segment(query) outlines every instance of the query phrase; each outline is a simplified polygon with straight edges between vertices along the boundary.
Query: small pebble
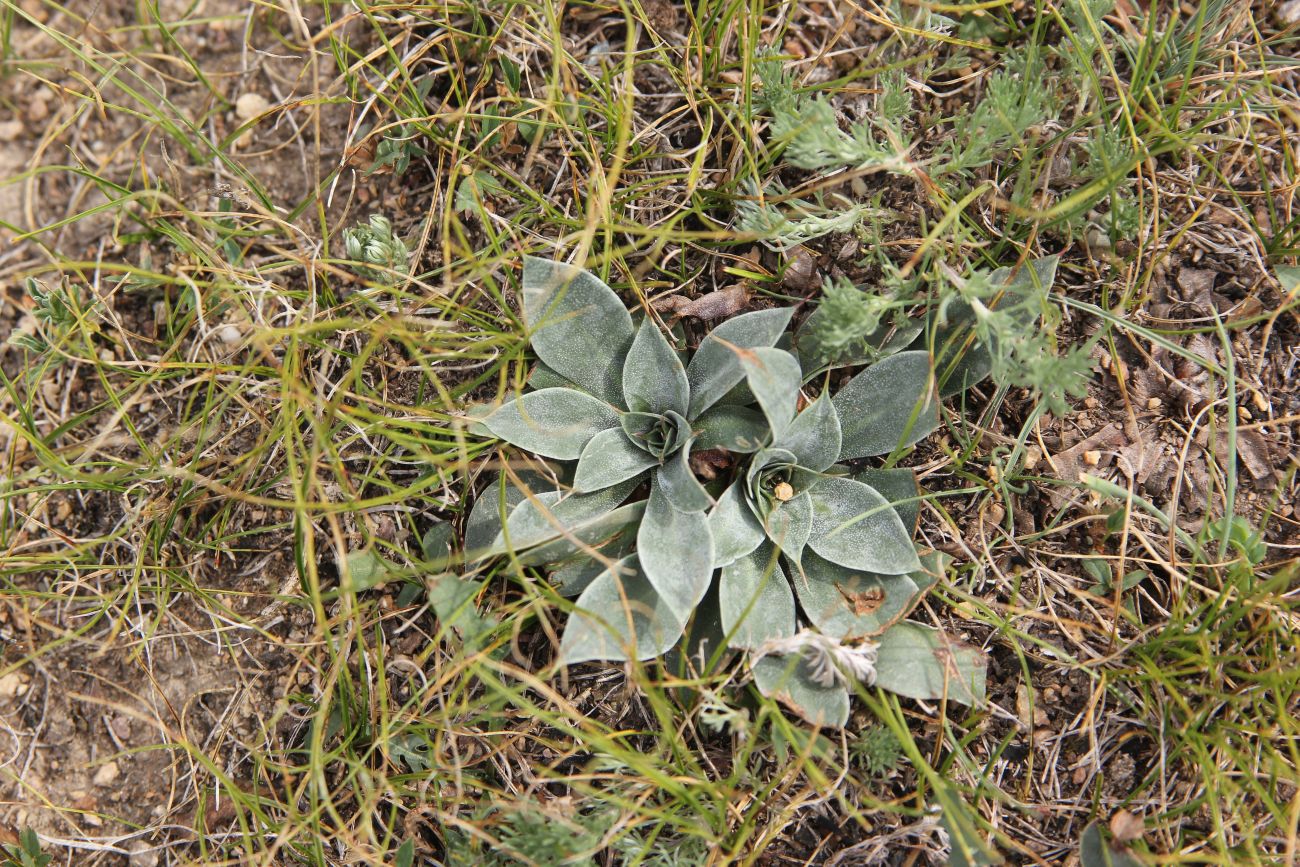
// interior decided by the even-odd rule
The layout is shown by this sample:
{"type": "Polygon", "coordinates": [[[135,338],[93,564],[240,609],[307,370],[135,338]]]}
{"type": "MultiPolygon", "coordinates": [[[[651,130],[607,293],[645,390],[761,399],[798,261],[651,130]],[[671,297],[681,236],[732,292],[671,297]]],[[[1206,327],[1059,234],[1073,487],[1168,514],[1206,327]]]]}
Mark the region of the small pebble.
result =
{"type": "Polygon", "coordinates": [[[21,120],[14,119],[0,122],[0,141],[7,142],[14,142],[24,131],[24,125],[21,120]]]}
{"type": "Polygon", "coordinates": [[[1098,450],[1088,450],[1083,453],[1083,459],[1084,463],[1090,466],[1096,466],[1100,463],[1101,452],[1098,450]]]}
{"type": "Polygon", "coordinates": [[[263,96],[255,92],[240,94],[235,103],[235,116],[241,123],[246,122],[266,112],[270,107],[269,101],[263,96]]]}
{"type": "Polygon", "coordinates": [[[92,781],[95,786],[102,787],[106,787],[112,784],[120,775],[120,770],[116,762],[111,761],[98,768],[93,777],[92,781]]]}
{"type": "Polygon", "coordinates": [[[218,329],[217,336],[228,346],[233,347],[239,344],[242,339],[242,333],[236,325],[227,324],[218,329]]]}
{"type": "Polygon", "coordinates": [[[28,687],[26,678],[18,672],[14,671],[0,678],[0,699],[21,697],[27,691],[28,687]]]}

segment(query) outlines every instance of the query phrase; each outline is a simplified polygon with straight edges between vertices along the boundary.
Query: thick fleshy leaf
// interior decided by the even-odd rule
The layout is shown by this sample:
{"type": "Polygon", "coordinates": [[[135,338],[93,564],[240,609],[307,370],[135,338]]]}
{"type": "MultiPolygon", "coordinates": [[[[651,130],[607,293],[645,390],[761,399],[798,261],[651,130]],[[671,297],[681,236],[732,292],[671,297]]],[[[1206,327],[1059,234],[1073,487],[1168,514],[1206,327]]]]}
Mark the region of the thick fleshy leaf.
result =
{"type": "Polygon", "coordinates": [[[751,552],[761,544],[765,535],[764,529],[746,502],[742,484],[736,481],[719,497],[717,505],[708,516],[715,547],[715,566],[722,567],[751,552]]]}
{"type": "Polygon", "coordinates": [[[734,348],[748,349],[773,346],[781,336],[793,315],[793,308],[787,307],[750,312],[733,318],[721,324],[705,337],[687,367],[687,375],[690,389],[690,404],[687,417],[693,421],[705,410],[721,400],[725,394],[746,377],[734,348]]]}
{"type": "Polygon", "coordinates": [[[693,445],[689,441],[661,467],[655,475],[656,486],[660,488],[675,508],[682,511],[703,511],[709,509],[714,502],[690,468],[689,457],[693,445]]]}
{"type": "Polygon", "coordinates": [[[564,665],[593,660],[622,661],[634,657],[641,660],[657,657],[674,645],[683,634],[685,623],[662,598],[640,570],[637,558],[634,554],[619,562],[615,570],[605,570],[585,589],[576,601],[577,608],[566,625],[561,642],[560,658],[564,665]]]}
{"type": "Polygon", "coordinates": [[[812,531],[807,545],[826,559],[848,568],[887,574],[908,573],[922,568],[910,536],[898,514],[881,495],[868,485],[850,479],[827,477],[810,493],[812,510],[812,531]]]}
{"type": "Polygon", "coordinates": [[[588,494],[554,491],[544,492],[530,496],[513,509],[507,520],[505,529],[497,534],[492,543],[481,556],[492,556],[510,551],[521,552],[559,539],[613,511],[624,501],[638,483],[634,479],[588,494]]]}
{"type": "Polygon", "coordinates": [[[909,621],[904,621],[893,626],[881,636],[877,653],[877,685],[903,696],[923,700],[938,700],[942,698],[968,705],[982,704],[985,698],[987,657],[982,651],[951,639],[940,630],[909,621]]]}
{"type": "Polygon", "coordinates": [[[661,414],[671,411],[684,415],[688,410],[689,392],[685,370],[677,354],[652,319],[647,317],[642,323],[630,348],[622,372],[624,396],[627,408],[632,411],[661,414]]]}
{"type": "Polygon", "coordinates": [[[533,257],[525,257],[523,274],[523,309],[525,320],[531,332],[530,343],[538,358],[556,373],[610,404],[620,403],[623,395],[622,374],[625,359],[634,337],[632,320],[623,303],[607,285],[590,272],[566,264],[533,257]]]}
{"type": "Polygon", "coordinates": [[[816,400],[805,408],[773,442],[772,448],[784,449],[795,455],[799,465],[815,471],[822,471],[834,464],[840,454],[842,439],[840,422],[834,403],[824,391],[816,400]]]}
{"type": "Polygon", "coordinates": [[[726,405],[717,405],[704,412],[692,425],[697,438],[694,446],[697,450],[720,449],[741,453],[749,453],[759,450],[768,436],[768,425],[762,414],[746,407],[726,405]]]}
{"type": "Polygon", "coordinates": [[[906,468],[883,469],[869,468],[854,473],[852,478],[869,485],[891,503],[910,532],[914,534],[920,514],[920,488],[913,470],[906,468]]]}
{"type": "Polygon", "coordinates": [[[846,569],[808,551],[803,558],[804,576],[794,576],[794,584],[803,610],[820,632],[842,641],[877,635],[904,617],[911,609],[918,592],[917,586],[909,575],[887,575],[846,569]]]}
{"type": "Polygon", "coordinates": [[[597,541],[591,546],[595,553],[583,552],[578,554],[561,564],[550,573],[550,578],[559,593],[568,597],[576,596],[586,589],[598,576],[608,569],[611,563],[615,563],[631,554],[635,544],[636,528],[630,524],[617,530],[607,539],[597,541]]]}
{"type": "Polygon", "coordinates": [[[788,351],[772,348],[757,348],[739,352],[742,367],[745,372],[747,381],[766,417],[774,438],[779,440],[795,416],[801,382],[801,371],[797,360],[788,351]]]}
{"type": "Polygon", "coordinates": [[[526,383],[529,390],[535,391],[547,388],[562,387],[581,391],[582,389],[570,380],[560,375],[544,364],[539,362],[534,368],[526,383]]]}
{"type": "Polygon", "coordinates": [[[817,683],[811,676],[806,662],[799,656],[765,656],[756,661],[752,667],[755,683],[761,692],[776,699],[813,725],[840,728],[847,722],[849,711],[849,695],[845,686],[826,687],[817,683]]]}
{"type": "Polygon", "coordinates": [[[493,475],[491,480],[476,497],[465,526],[464,550],[468,561],[481,558],[498,536],[503,525],[503,514],[508,517],[520,503],[527,499],[527,491],[536,495],[549,492],[558,500],[558,480],[535,470],[523,469],[514,473],[517,483],[508,476],[498,473],[493,475]]]}
{"type": "Polygon", "coordinates": [[[928,551],[919,555],[923,569],[909,574],[917,588],[917,594],[912,604],[913,607],[935,586],[942,580],[953,558],[949,555],[939,551],[928,551]]]}
{"type": "Polygon", "coordinates": [[[888,453],[901,446],[911,445],[935,430],[940,424],[939,409],[928,353],[921,351],[908,351],[891,356],[859,373],[835,395],[833,400],[839,415],[843,437],[840,459],[845,460],[888,453]]]}
{"type": "Polygon", "coordinates": [[[552,388],[524,394],[502,405],[481,421],[496,437],[541,456],[565,460],[577,459],[590,439],[600,431],[619,426],[619,415],[610,405],[582,392],[564,388],[552,388]]]}
{"type": "Polygon", "coordinates": [[[811,495],[805,491],[784,502],[778,503],[767,515],[765,531],[768,538],[796,565],[800,564],[813,528],[811,495]]]}
{"type": "Polygon", "coordinates": [[[637,534],[637,546],[643,572],[662,598],[684,623],[707,590],[712,576],[714,557],[714,545],[706,513],[702,511],[678,511],[658,485],[652,485],[649,500],[637,534]]]}
{"type": "Polygon", "coordinates": [[[722,569],[719,585],[719,599],[723,627],[730,640],[730,647],[757,651],[766,640],[791,636],[796,629],[794,596],[772,545],[764,545],[722,569]]]}
{"type": "Polygon", "coordinates": [[[602,431],[593,436],[584,448],[578,462],[574,479],[574,490],[580,493],[589,493],[632,478],[658,463],[654,456],[632,443],[621,427],[602,431]]]}
{"type": "Polygon", "coordinates": [[[525,566],[533,566],[557,563],[576,556],[589,553],[594,547],[607,541],[611,536],[636,526],[641,521],[645,507],[645,501],[625,505],[597,517],[583,521],[564,531],[558,538],[535,547],[517,556],[519,563],[525,566]]]}

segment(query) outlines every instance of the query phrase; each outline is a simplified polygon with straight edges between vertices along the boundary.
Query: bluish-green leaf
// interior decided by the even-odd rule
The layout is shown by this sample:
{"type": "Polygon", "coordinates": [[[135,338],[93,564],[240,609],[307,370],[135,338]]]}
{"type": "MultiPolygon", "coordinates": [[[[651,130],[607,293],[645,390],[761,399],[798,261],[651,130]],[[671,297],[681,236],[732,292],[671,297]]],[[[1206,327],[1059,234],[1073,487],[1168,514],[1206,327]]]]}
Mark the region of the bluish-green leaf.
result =
{"type": "Polygon", "coordinates": [[[719,585],[719,599],[723,627],[730,640],[731,647],[757,651],[767,639],[787,637],[794,634],[796,625],[794,597],[775,550],[771,545],[763,545],[722,569],[719,585]]]}
{"type": "Polygon", "coordinates": [[[474,649],[481,647],[486,636],[497,624],[495,618],[479,614],[475,599],[484,582],[468,580],[448,572],[429,582],[427,591],[429,603],[441,625],[453,628],[460,637],[467,648],[474,649]]]}
{"type": "Polygon", "coordinates": [[[522,469],[513,474],[518,483],[504,474],[496,473],[475,499],[465,526],[464,550],[468,562],[481,558],[497,537],[503,525],[503,515],[508,517],[519,504],[527,498],[526,490],[535,494],[557,491],[558,481],[538,471],[522,469]]]}
{"type": "Polygon", "coordinates": [[[798,361],[788,351],[772,348],[757,348],[750,350],[739,350],[741,365],[745,372],[747,381],[766,417],[774,438],[779,440],[795,416],[802,376],[798,361]]]}
{"type": "Polygon", "coordinates": [[[555,491],[541,492],[530,496],[513,509],[507,520],[505,529],[498,533],[486,550],[476,555],[480,558],[502,554],[512,549],[518,553],[559,539],[615,510],[637,485],[634,479],[589,494],[555,491]]]}
{"type": "Polygon", "coordinates": [[[357,592],[370,589],[383,583],[394,566],[371,549],[363,549],[347,553],[345,560],[345,575],[349,589],[357,592]]]}
{"type": "Polygon", "coordinates": [[[662,598],[640,570],[637,558],[634,554],[619,562],[615,569],[605,571],[586,588],[576,601],[576,609],[566,625],[561,642],[560,658],[564,665],[593,660],[622,661],[634,657],[640,660],[650,659],[661,655],[676,643],[683,633],[686,622],[662,598]]]}
{"type": "Polygon", "coordinates": [[[645,501],[639,501],[616,508],[606,513],[587,519],[576,521],[556,538],[518,555],[520,565],[533,566],[557,563],[588,552],[594,547],[604,543],[612,536],[638,524],[644,513],[645,501]]]}
{"type": "Polygon", "coordinates": [[[534,368],[526,382],[528,390],[536,391],[541,389],[559,387],[582,390],[577,384],[560,375],[540,361],[534,368]]]}
{"type": "Polygon", "coordinates": [[[894,506],[905,526],[910,532],[914,533],[919,519],[920,509],[920,488],[914,470],[907,468],[893,468],[889,469],[867,468],[853,474],[851,478],[872,487],[894,506]]]}
{"type": "Polygon", "coordinates": [[[779,502],[768,512],[765,529],[767,537],[796,565],[801,563],[804,550],[808,543],[813,529],[812,506],[811,493],[805,492],[797,495],[785,502],[779,502]]]}
{"type": "Polygon", "coordinates": [[[627,409],[631,411],[661,414],[672,411],[685,416],[689,402],[689,389],[684,368],[678,356],[652,319],[647,317],[642,323],[628,352],[622,373],[623,391],[627,409]]]}
{"type": "Polygon", "coordinates": [[[840,419],[843,441],[839,459],[845,460],[888,453],[901,446],[911,445],[935,430],[940,424],[939,408],[928,353],[921,351],[908,351],[891,356],[859,373],[835,395],[833,400],[840,419]]]}
{"type": "MultiPolygon", "coordinates": [[[[631,554],[635,544],[636,526],[628,525],[620,528],[607,538],[593,542],[590,552],[581,552],[560,564],[549,575],[558,592],[567,597],[577,596],[614,563],[631,554]]],[[[635,504],[643,509],[644,503],[635,504]]]]}
{"type": "Polygon", "coordinates": [[[985,699],[987,657],[982,651],[951,639],[940,630],[909,621],[902,621],[889,629],[881,636],[877,653],[877,685],[905,697],[923,700],[938,700],[942,698],[968,705],[981,705],[985,699]]]}
{"type": "Polygon", "coordinates": [[[769,429],[765,418],[761,413],[745,407],[726,405],[718,405],[707,410],[691,425],[697,436],[694,447],[698,450],[719,449],[741,453],[750,453],[759,450],[768,436],[769,429]]]}
{"type": "Polygon", "coordinates": [[[744,373],[733,347],[748,349],[773,346],[781,336],[793,315],[793,307],[756,311],[738,316],[724,322],[706,336],[687,367],[687,375],[691,393],[688,418],[694,420],[705,410],[712,406],[744,379],[744,373]]]}
{"type": "Polygon", "coordinates": [[[913,603],[914,608],[921,598],[942,580],[949,564],[953,558],[949,555],[939,551],[928,551],[918,555],[922,565],[922,570],[909,573],[918,590],[917,596],[913,603]]]}
{"type": "Polygon", "coordinates": [[[794,583],[803,610],[819,631],[842,641],[878,635],[906,615],[911,609],[919,588],[909,575],[888,575],[845,569],[809,551],[803,558],[804,576],[795,576],[794,583]]]}
{"type": "Polygon", "coordinates": [[[737,482],[730,485],[719,498],[716,506],[708,517],[715,546],[715,566],[725,566],[750,553],[762,543],[765,535],[764,529],[746,502],[742,483],[737,482]]]}
{"type": "Polygon", "coordinates": [[[816,400],[805,408],[773,442],[772,447],[784,449],[794,454],[800,466],[817,471],[822,471],[834,464],[841,451],[842,437],[840,421],[834,404],[824,391],[816,400]]]}
{"type": "Polygon", "coordinates": [[[829,477],[810,492],[812,511],[812,531],[808,543],[812,550],[826,559],[848,568],[887,574],[908,573],[922,568],[908,531],[897,513],[881,495],[868,485],[850,479],[829,477]]]}
{"type": "Polygon", "coordinates": [[[566,264],[533,257],[525,257],[523,274],[523,314],[531,333],[531,346],[538,357],[556,373],[612,405],[622,401],[622,376],[624,361],[634,336],[632,320],[623,303],[608,286],[593,274],[566,264]]]}
{"type": "Polygon", "coordinates": [[[812,678],[807,663],[797,655],[785,656],[765,656],[755,662],[752,669],[756,685],[764,695],[772,696],[813,725],[840,728],[848,721],[849,695],[845,686],[824,687],[812,678]]]}
{"type": "Polygon", "coordinates": [[[589,493],[635,477],[659,462],[653,456],[630,441],[622,428],[618,427],[599,432],[588,441],[579,458],[574,478],[573,488],[579,493],[589,493]]]}
{"type": "Polygon", "coordinates": [[[652,485],[649,499],[637,535],[637,547],[643,572],[662,598],[684,622],[706,592],[712,576],[714,559],[714,545],[706,513],[702,511],[681,511],[675,508],[659,485],[652,485]]]}
{"type": "Polygon", "coordinates": [[[541,456],[565,460],[577,459],[586,445],[595,434],[619,425],[618,413],[610,405],[582,392],[563,388],[551,388],[525,394],[504,404],[481,421],[496,437],[541,456]]]}
{"type": "Polygon", "coordinates": [[[426,531],[421,538],[421,551],[423,558],[426,562],[425,568],[442,569],[450,565],[453,559],[453,549],[455,542],[454,529],[450,523],[438,519],[426,531]]]}
{"type": "Polygon", "coordinates": [[[681,511],[705,511],[713,505],[713,501],[700,482],[696,478],[689,465],[689,457],[693,443],[688,441],[685,446],[672,456],[668,460],[656,473],[655,480],[674,507],[681,511]]]}

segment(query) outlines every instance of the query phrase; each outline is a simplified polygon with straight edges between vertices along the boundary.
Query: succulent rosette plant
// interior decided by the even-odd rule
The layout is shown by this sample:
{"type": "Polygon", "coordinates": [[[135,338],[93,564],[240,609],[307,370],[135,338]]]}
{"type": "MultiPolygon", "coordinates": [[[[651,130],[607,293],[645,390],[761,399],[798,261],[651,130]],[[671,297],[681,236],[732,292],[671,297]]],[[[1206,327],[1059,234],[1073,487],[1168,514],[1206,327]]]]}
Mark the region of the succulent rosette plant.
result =
{"type": "Polygon", "coordinates": [[[657,658],[679,643],[694,617],[693,638],[705,635],[747,654],[757,686],[818,724],[844,725],[854,682],[876,683],[906,696],[974,702],[983,700],[983,656],[929,627],[902,620],[943,572],[939,554],[919,554],[912,540],[920,495],[910,470],[851,470],[846,461],[893,452],[916,442],[939,425],[939,404],[929,352],[898,351],[858,373],[832,396],[828,378],[817,375],[820,395],[806,402],[800,360],[782,344],[793,311],[773,308],[736,316],[707,334],[687,364],[649,315],[637,326],[614,291],[591,273],[567,265],[529,257],[523,273],[523,310],[539,365],[528,382],[534,388],[475,416],[478,429],[552,462],[540,476],[501,480],[495,494],[481,494],[466,525],[466,557],[473,560],[507,554],[524,565],[547,566],[562,592],[579,595],[560,644],[563,662],[657,658]],[[733,478],[702,483],[692,471],[691,454],[704,449],[736,452],[733,478]],[[624,502],[638,490],[648,491],[644,500],[624,502]],[[717,605],[700,605],[713,587],[717,605]]]}

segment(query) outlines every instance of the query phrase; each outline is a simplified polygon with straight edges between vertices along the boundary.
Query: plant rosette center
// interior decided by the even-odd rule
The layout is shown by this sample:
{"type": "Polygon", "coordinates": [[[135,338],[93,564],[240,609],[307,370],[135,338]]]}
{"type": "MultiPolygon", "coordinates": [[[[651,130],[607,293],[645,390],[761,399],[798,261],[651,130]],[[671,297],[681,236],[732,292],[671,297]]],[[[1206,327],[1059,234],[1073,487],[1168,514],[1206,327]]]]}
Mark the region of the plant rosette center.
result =
{"type": "Polygon", "coordinates": [[[629,441],[655,458],[662,465],[688,443],[691,437],[690,425],[684,417],[675,411],[669,410],[662,414],[639,412],[625,412],[621,419],[621,426],[629,441]]]}
{"type": "Polygon", "coordinates": [[[795,455],[785,449],[768,449],[755,454],[745,477],[746,499],[755,516],[762,521],[766,519],[773,509],[792,500],[797,496],[813,488],[819,479],[819,475],[799,465],[795,455]]]}

